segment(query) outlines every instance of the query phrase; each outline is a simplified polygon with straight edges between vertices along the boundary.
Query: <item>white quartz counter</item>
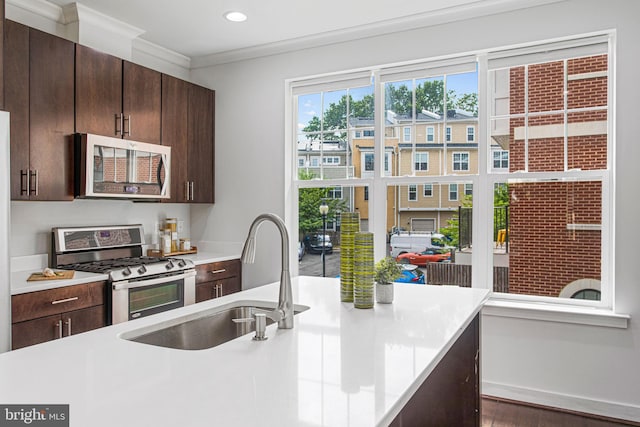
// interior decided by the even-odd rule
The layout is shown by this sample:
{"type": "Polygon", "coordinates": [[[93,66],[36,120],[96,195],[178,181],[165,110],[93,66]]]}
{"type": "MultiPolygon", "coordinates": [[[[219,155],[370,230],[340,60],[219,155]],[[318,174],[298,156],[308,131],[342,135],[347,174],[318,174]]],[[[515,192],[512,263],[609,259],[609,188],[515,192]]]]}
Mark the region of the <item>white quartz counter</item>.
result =
{"type": "Polygon", "coordinates": [[[339,301],[339,279],[300,277],[293,280],[294,302],[311,308],[295,316],[295,329],[278,331],[276,324],[267,327],[268,340],[256,343],[249,334],[211,349],[192,351],[169,349],[127,341],[119,337],[123,333],[239,300],[277,301],[278,287],[276,283],[137,320],[6,353],[0,355],[0,404],[69,404],[71,426],[171,426],[363,426],[386,425],[393,419],[477,313],[488,297],[490,291],[465,288],[396,284],[394,304],[376,304],[374,309],[362,310],[339,301]]]}

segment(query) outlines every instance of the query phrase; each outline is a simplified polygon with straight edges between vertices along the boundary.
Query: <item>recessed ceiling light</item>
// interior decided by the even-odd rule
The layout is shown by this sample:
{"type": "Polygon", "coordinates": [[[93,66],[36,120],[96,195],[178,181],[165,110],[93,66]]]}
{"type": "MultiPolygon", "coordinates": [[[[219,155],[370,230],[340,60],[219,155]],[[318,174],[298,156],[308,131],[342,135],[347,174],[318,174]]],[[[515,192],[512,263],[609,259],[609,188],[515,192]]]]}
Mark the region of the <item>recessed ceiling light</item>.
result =
{"type": "Polygon", "coordinates": [[[224,14],[225,19],[226,19],[233,22],[242,22],[246,20],[247,20],[247,15],[241,12],[237,11],[231,11],[224,14]]]}

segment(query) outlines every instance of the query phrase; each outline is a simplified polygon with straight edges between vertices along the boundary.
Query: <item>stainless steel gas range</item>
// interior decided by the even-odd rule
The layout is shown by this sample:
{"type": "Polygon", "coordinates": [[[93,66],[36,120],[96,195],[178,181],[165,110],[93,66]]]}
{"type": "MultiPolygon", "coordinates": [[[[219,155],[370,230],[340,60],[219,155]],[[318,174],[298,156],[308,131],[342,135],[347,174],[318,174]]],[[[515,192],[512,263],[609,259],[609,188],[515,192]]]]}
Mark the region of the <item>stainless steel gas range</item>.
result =
{"type": "Polygon", "coordinates": [[[119,323],[195,303],[195,264],[187,259],[143,256],[144,234],[142,225],[133,225],[88,227],[58,227],[52,229],[52,246],[50,263],[53,268],[108,274],[107,300],[107,324],[119,323]]]}

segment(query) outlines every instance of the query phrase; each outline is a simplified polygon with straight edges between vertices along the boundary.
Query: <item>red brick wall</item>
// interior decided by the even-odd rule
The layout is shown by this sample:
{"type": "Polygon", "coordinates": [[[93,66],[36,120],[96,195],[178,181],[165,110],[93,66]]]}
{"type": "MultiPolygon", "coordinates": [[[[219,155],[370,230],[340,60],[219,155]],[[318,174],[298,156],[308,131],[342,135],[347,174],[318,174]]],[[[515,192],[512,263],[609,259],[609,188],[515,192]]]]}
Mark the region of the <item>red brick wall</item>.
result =
{"type": "Polygon", "coordinates": [[[600,279],[601,269],[600,261],[601,235],[600,231],[579,231],[567,230],[567,224],[601,224],[601,186],[599,182],[564,183],[560,182],[513,184],[509,187],[511,195],[510,221],[509,292],[522,294],[552,296],[557,297],[561,290],[572,281],[584,278],[600,279]]]}
{"type": "MultiPolygon", "coordinates": [[[[509,292],[533,295],[557,296],[564,287],[573,281],[584,278],[601,279],[601,231],[567,231],[567,224],[601,224],[601,206],[602,188],[599,182],[541,182],[510,184],[509,285],[509,292]]],[[[564,171],[564,137],[529,139],[527,148],[524,140],[515,140],[515,129],[524,127],[524,117],[510,119],[510,171],[525,170],[525,154],[528,157],[528,171],[564,171]]],[[[564,62],[558,61],[528,66],[528,112],[564,110],[564,62]]],[[[567,143],[568,168],[593,169],[605,169],[607,159],[607,136],[603,134],[582,136],[569,136],[567,143]]],[[[567,108],[581,108],[607,105],[607,76],[567,81],[567,108]]],[[[524,67],[510,69],[510,114],[520,114],[525,112],[524,67]]],[[[607,56],[592,57],[567,60],[568,76],[607,70],[607,56]]],[[[568,114],[568,124],[607,120],[607,111],[595,111],[568,114]]],[[[564,113],[529,117],[529,127],[564,123],[564,113]]]]}

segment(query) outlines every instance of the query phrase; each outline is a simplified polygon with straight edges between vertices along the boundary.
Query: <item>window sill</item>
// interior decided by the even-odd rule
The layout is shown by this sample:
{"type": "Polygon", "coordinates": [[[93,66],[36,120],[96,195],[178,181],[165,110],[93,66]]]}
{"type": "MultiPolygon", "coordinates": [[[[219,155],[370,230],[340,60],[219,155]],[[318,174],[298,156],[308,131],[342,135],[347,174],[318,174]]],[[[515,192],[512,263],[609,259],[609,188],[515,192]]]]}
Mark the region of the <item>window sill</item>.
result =
{"type": "Polygon", "coordinates": [[[629,323],[630,315],[614,313],[610,310],[590,307],[579,307],[555,304],[513,301],[509,301],[496,299],[490,299],[484,306],[481,313],[485,316],[507,317],[534,320],[567,323],[627,329],[629,323]]]}

